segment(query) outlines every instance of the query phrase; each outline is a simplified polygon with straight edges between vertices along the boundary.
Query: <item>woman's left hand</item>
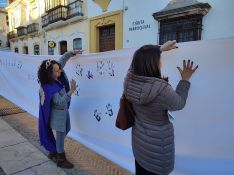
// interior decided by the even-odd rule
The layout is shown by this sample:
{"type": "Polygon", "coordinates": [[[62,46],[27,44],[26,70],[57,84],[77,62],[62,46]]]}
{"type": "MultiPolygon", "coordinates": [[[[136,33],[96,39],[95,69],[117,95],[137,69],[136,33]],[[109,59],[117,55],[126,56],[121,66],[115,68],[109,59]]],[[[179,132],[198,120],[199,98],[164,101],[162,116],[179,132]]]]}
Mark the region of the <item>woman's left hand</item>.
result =
{"type": "Polygon", "coordinates": [[[160,46],[160,50],[161,52],[166,51],[172,50],[173,49],[178,48],[176,45],[176,40],[170,41],[171,40],[168,41],[162,45],[160,46]]]}

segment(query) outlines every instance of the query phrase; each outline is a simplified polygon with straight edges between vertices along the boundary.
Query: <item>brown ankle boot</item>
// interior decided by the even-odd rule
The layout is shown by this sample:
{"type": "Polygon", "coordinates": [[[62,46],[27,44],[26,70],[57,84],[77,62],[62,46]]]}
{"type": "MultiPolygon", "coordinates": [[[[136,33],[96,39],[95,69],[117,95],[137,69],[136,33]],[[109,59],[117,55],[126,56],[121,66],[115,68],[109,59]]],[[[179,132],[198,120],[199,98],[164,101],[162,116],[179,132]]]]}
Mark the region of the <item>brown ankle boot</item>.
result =
{"type": "Polygon", "coordinates": [[[54,162],[57,162],[57,153],[49,152],[48,156],[46,156],[54,162]]]}
{"type": "Polygon", "coordinates": [[[57,166],[62,168],[69,169],[73,168],[75,166],[73,164],[68,161],[67,160],[65,154],[65,152],[61,153],[57,153],[57,166]]]}

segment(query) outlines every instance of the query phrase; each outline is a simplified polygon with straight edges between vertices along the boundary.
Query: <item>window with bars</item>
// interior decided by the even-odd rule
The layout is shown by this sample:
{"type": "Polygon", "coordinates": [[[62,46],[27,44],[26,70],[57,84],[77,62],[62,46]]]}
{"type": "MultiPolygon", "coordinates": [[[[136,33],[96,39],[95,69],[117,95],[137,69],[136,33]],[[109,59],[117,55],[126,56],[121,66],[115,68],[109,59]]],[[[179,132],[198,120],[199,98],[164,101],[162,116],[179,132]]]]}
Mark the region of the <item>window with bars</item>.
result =
{"type": "Polygon", "coordinates": [[[40,49],[38,44],[34,45],[34,55],[40,55],[40,49]]]}
{"type": "Polygon", "coordinates": [[[82,49],[82,38],[75,38],[73,41],[73,49],[83,50],[82,49]]]}
{"type": "Polygon", "coordinates": [[[177,40],[177,42],[183,42],[190,41],[201,40],[202,22],[202,16],[200,15],[196,15],[194,16],[185,16],[178,18],[167,19],[160,21],[159,39],[159,43],[162,44],[169,40],[177,40]]]}
{"type": "Polygon", "coordinates": [[[17,47],[15,49],[15,53],[19,53],[19,51],[17,47]]]}

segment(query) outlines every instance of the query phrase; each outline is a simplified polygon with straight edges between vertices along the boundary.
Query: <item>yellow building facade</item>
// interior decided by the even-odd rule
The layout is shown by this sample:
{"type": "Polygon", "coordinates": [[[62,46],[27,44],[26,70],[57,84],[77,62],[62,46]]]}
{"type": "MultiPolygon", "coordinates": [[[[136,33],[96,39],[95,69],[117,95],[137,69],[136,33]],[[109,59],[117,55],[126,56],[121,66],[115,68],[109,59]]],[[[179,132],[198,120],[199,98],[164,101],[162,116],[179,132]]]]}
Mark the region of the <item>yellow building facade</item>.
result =
{"type": "Polygon", "coordinates": [[[113,50],[120,49],[124,46],[122,46],[123,32],[123,12],[121,11],[116,11],[118,12],[109,13],[99,16],[91,18],[89,24],[89,30],[90,30],[89,34],[90,38],[89,42],[90,46],[90,52],[99,52],[100,50],[100,29],[107,26],[113,26],[114,28],[114,46],[113,50]]]}

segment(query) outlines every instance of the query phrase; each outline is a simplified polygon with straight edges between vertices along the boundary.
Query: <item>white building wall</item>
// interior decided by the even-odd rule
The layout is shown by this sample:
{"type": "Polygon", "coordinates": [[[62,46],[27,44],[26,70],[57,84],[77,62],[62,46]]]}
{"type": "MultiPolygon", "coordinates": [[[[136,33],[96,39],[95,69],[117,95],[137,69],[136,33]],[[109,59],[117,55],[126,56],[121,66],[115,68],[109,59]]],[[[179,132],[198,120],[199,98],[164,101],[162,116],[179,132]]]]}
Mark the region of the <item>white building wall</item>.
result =
{"type": "Polygon", "coordinates": [[[147,2],[142,3],[142,1],[140,0],[125,0],[124,3],[124,9],[125,7],[123,18],[123,33],[123,47],[126,48],[137,47],[146,44],[157,44],[158,42],[158,22],[154,20],[153,16],[152,15],[154,12],[162,10],[168,3],[168,1],[162,0],[147,0],[147,2]],[[134,29],[134,27],[136,28],[138,29],[134,29]]]}
{"type": "Polygon", "coordinates": [[[18,42],[13,44],[13,48],[14,50],[17,46],[18,49],[18,53],[21,53],[22,55],[23,51],[23,42],[21,41],[18,42]]]}
{"type": "Polygon", "coordinates": [[[103,15],[103,14],[116,11],[124,9],[123,8],[124,0],[111,0],[106,12],[102,12],[102,10],[100,6],[98,4],[91,0],[87,0],[87,14],[88,18],[91,18],[96,16],[103,15]]]}
{"type": "MultiPolygon", "coordinates": [[[[41,42],[43,46],[43,50],[42,54],[47,55],[48,55],[48,41],[53,41],[56,43],[56,47],[54,49],[54,54],[59,56],[60,52],[60,42],[63,41],[67,41],[67,50],[69,51],[73,49],[73,39],[77,38],[81,38],[82,40],[82,50],[83,48],[85,54],[89,52],[89,47],[88,43],[89,43],[88,39],[89,32],[87,14],[87,1],[83,1],[82,8],[82,9],[84,16],[83,20],[78,21],[74,22],[69,22],[69,20],[64,22],[62,21],[57,22],[57,24],[60,23],[61,25],[65,25],[51,28],[52,29],[42,28],[42,31],[41,42]]],[[[44,7],[42,7],[41,9],[42,15],[44,12],[44,7]]],[[[56,24],[54,23],[47,26],[50,27],[56,24]]],[[[71,17],[71,21],[75,19],[76,17],[72,18],[71,17]]],[[[41,0],[39,1],[43,1],[45,0],[41,0]]]]}
{"type": "Polygon", "coordinates": [[[111,0],[111,1],[107,9],[109,12],[117,11],[118,10],[122,10],[123,8],[124,0],[111,0]]]}
{"type": "Polygon", "coordinates": [[[28,44],[29,54],[35,55],[34,54],[34,45],[38,44],[39,46],[40,52],[40,56],[42,53],[42,49],[43,45],[41,43],[41,39],[39,37],[35,37],[33,38],[29,38],[27,42],[28,44]]]}
{"type": "MultiPolygon", "coordinates": [[[[138,47],[145,44],[158,44],[159,38],[158,30],[159,30],[158,22],[153,18],[152,14],[161,10],[166,7],[170,0],[149,0],[142,2],[142,0],[111,0],[106,12],[102,12],[102,8],[92,0],[87,0],[84,4],[83,8],[88,19],[94,17],[102,15],[108,13],[120,10],[124,10],[123,17],[123,48],[127,48],[138,47]],[[136,28],[134,31],[134,27],[136,28]]],[[[225,38],[230,37],[234,37],[234,12],[232,12],[232,7],[234,7],[234,0],[213,1],[215,0],[200,0],[199,2],[209,3],[211,6],[211,8],[207,15],[203,17],[203,23],[202,38],[203,40],[212,39],[225,38]]],[[[52,32],[47,32],[46,39],[48,40],[53,39],[57,42],[62,39],[70,38],[68,42],[68,50],[72,49],[72,39],[70,36],[74,35],[75,31],[71,27],[79,28],[79,32],[83,33],[84,38],[82,38],[84,50],[88,51],[89,41],[88,23],[84,22],[80,22],[70,27],[63,28],[67,31],[64,33],[62,29],[59,29],[60,36],[57,36],[56,31],[52,32]]],[[[59,46],[55,50],[55,54],[59,54],[59,46]]],[[[46,48],[44,48],[46,51],[46,55],[48,52],[47,43],[45,43],[46,48]]]]}
{"type": "MultiPolygon", "coordinates": [[[[159,27],[158,22],[153,18],[152,14],[161,10],[166,7],[170,0],[149,0],[142,2],[142,0],[124,0],[124,6],[125,8],[123,18],[123,47],[126,48],[138,47],[145,44],[158,44],[159,39],[158,38],[159,36],[158,31],[159,27]],[[138,30],[134,30],[130,31],[129,29],[134,27],[138,27],[138,30]],[[139,29],[145,25],[151,26],[144,29],[139,29]],[[136,24],[140,22],[142,24],[136,24]]],[[[203,16],[203,21],[202,40],[215,39],[234,37],[234,11],[233,13],[234,1],[232,0],[224,0],[220,1],[208,0],[197,0],[200,2],[209,3],[211,7],[207,15],[203,16]]]]}
{"type": "Polygon", "coordinates": [[[20,52],[17,52],[22,54],[23,52],[23,47],[27,46],[28,48],[28,54],[34,55],[34,46],[35,44],[39,44],[40,54],[41,56],[43,53],[43,46],[44,46],[42,42],[41,43],[41,38],[37,37],[32,37],[34,38],[23,39],[25,40],[19,40],[16,42],[12,42],[11,45],[11,49],[14,53],[16,47],[17,49],[18,47],[18,51],[20,52]]]}
{"type": "Polygon", "coordinates": [[[82,38],[82,48],[84,51],[84,53],[87,53],[89,51],[88,38],[89,33],[88,24],[88,20],[84,20],[84,21],[73,24],[67,25],[62,28],[60,28],[56,30],[47,31],[46,34],[46,38],[44,41],[44,54],[48,55],[48,41],[52,41],[56,42],[56,46],[54,49],[54,54],[56,55],[60,54],[60,42],[65,40],[66,42],[67,40],[67,50],[69,51],[73,49],[73,39],[78,38],[82,38]]]}
{"type": "Polygon", "coordinates": [[[234,5],[234,1],[232,0],[224,0],[220,1],[216,0],[201,0],[198,2],[206,2],[210,4],[211,8],[209,12],[206,16],[203,17],[203,23],[202,40],[213,39],[225,38],[234,37],[234,10],[233,12],[234,5]]]}

